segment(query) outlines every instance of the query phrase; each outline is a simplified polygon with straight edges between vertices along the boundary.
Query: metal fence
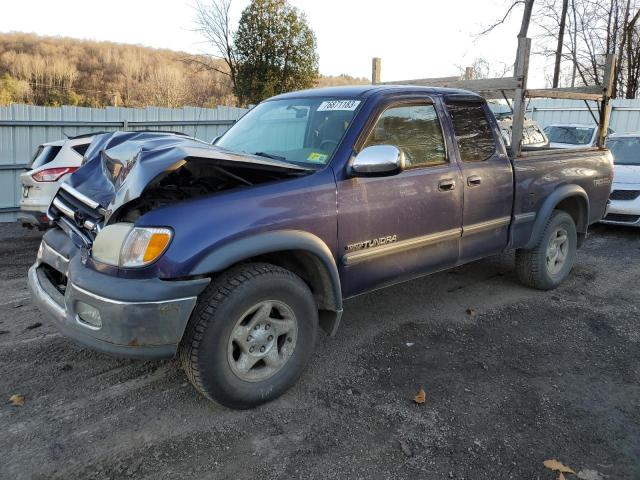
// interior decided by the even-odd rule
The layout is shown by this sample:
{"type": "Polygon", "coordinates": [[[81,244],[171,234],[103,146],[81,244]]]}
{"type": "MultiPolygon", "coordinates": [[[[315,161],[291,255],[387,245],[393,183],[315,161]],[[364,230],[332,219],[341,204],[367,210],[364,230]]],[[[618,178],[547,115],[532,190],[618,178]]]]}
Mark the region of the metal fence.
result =
{"type": "Polygon", "coordinates": [[[46,107],[14,104],[0,107],[0,221],[11,221],[15,220],[20,198],[19,175],[23,171],[38,145],[70,136],[99,131],[138,130],[150,129],[168,131],[179,131],[204,140],[209,141],[221,134],[247,111],[245,109],[221,106],[213,109],[189,107],[177,109],[150,107],[139,109],[113,107],[101,108],[92,108],[65,106],[61,107],[46,107]]]}
{"type": "MultiPolygon", "coordinates": [[[[531,101],[527,113],[529,117],[535,120],[543,127],[551,124],[566,123],[594,125],[596,123],[592,114],[598,119],[598,108],[595,102],[589,102],[589,108],[583,101],[567,100],[535,99],[531,101]]],[[[616,133],[625,133],[640,132],[640,99],[619,99],[612,101],[612,112],[610,126],[616,133]]]]}
{"type": "MultiPolygon", "coordinates": [[[[17,212],[21,190],[19,186],[19,176],[39,144],[89,132],[104,131],[149,129],[181,132],[209,141],[221,134],[247,111],[233,107],[218,107],[214,109],[187,107],[179,109],[152,107],[137,109],[110,107],[101,109],[78,107],[46,107],[22,105],[0,106],[0,221],[13,221],[17,212]]],[[[554,123],[595,124],[592,112],[597,117],[598,113],[597,106],[591,101],[591,111],[582,101],[537,99],[530,102],[527,115],[537,121],[542,127],[554,123]]],[[[618,133],[640,132],[640,100],[622,100],[612,100],[612,113],[610,127],[618,133]]]]}

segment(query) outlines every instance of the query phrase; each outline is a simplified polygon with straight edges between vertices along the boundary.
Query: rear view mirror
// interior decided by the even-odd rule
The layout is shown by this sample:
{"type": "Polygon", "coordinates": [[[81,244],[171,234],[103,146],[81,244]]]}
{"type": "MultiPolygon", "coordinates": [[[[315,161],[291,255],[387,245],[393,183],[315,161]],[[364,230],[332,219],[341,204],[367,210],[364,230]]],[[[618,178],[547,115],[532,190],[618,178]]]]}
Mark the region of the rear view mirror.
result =
{"type": "Polygon", "coordinates": [[[355,158],[351,161],[350,170],[351,174],[358,176],[392,175],[401,172],[405,166],[405,157],[403,152],[395,146],[391,145],[374,145],[365,148],[357,154],[355,158]]]}

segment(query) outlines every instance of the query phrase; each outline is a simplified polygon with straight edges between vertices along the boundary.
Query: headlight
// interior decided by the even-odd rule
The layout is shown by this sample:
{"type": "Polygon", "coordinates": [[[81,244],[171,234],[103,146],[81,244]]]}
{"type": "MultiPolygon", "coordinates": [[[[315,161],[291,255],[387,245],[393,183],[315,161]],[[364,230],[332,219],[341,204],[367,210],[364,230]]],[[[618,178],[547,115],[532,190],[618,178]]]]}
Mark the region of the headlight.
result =
{"type": "Polygon", "coordinates": [[[154,261],[161,256],[169,244],[171,237],[171,231],[166,228],[146,228],[138,227],[132,229],[124,243],[120,256],[120,266],[127,267],[133,267],[146,265],[154,261]]]}
{"type": "Polygon", "coordinates": [[[111,265],[123,267],[139,267],[151,263],[160,257],[169,245],[173,232],[167,228],[145,227],[135,227],[129,223],[117,223],[106,227],[98,233],[92,247],[92,255],[95,260],[111,265]]]}

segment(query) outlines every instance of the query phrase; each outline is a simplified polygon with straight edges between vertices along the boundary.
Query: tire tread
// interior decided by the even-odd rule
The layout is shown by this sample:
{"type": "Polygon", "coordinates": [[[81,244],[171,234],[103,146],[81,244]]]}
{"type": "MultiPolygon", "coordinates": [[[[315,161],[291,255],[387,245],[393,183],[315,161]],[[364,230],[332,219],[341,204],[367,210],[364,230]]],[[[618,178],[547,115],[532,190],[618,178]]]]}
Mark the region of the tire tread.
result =
{"type": "Polygon", "coordinates": [[[541,270],[541,263],[540,258],[546,256],[546,246],[543,241],[546,237],[553,221],[560,215],[569,215],[561,210],[554,210],[548,219],[538,245],[531,249],[522,249],[516,250],[515,259],[516,273],[520,281],[524,284],[533,288],[541,290],[548,290],[555,287],[550,285],[546,273],[541,270]]]}
{"type": "Polygon", "coordinates": [[[215,402],[204,386],[199,367],[199,361],[200,345],[208,325],[214,320],[217,309],[235,290],[241,287],[247,282],[261,277],[265,278],[276,275],[285,275],[297,279],[298,277],[288,270],[268,263],[249,263],[235,266],[214,278],[202,294],[187,326],[179,351],[180,362],[189,380],[200,393],[208,399],[215,402]]]}

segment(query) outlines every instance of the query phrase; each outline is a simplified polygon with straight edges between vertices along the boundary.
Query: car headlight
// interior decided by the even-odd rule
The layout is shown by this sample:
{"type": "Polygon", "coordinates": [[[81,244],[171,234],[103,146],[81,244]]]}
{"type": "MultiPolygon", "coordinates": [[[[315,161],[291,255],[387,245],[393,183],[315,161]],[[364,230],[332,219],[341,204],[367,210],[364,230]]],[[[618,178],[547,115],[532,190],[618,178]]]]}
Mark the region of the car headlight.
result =
{"type": "Polygon", "coordinates": [[[117,223],[103,228],[95,238],[92,248],[92,255],[95,260],[111,265],[123,267],[138,267],[147,265],[158,259],[164,252],[170,243],[172,236],[172,232],[169,228],[149,227],[135,227],[130,223],[117,223]]]}

